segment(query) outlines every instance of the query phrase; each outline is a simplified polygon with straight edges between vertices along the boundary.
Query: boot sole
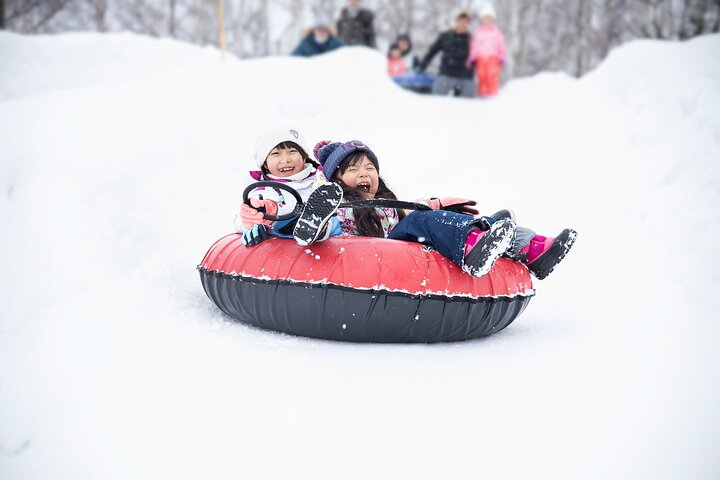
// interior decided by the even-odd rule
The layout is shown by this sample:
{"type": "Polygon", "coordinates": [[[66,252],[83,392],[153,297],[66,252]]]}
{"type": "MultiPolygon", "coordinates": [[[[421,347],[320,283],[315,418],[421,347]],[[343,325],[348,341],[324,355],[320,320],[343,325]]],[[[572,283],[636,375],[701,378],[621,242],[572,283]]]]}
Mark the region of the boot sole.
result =
{"type": "Polygon", "coordinates": [[[502,209],[490,215],[490,217],[497,221],[501,220],[502,219],[510,219],[514,221],[516,221],[516,217],[513,210],[507,209],[502,209]]]}
{"type": "Polygon", "coordinates": [[[297,221],[293,231],[293,236],[295,240],[299,245],[306,246],[314,242],[320,235],[329,218],[335,213],[342,199],[343,195],[342,189],[338,184],[332,183],[328,183],[320,186],[311,193],[303,209],[301,216],[297,221]]]}
{"type": "Polygon", "coordinates": [[[541,280],[545,279],[564,258],[567,254],[575,242],[577,237],[577,232],[571,229],[565,229],[556,237],[550,249],[534,262],[527,267],[535,277],[541,280]]]}
{"type": "Polygon", "coordinates": [[[495,222],[485,236],[479,240],[480,244],[475,246],[468,254],[465,258],[464,263],[463,270],[475,277],[481,277],[488,273],[492,268],[497,259],[511,247],[515,238],[516,226],[512,220],[506,219],[495,222]]]}

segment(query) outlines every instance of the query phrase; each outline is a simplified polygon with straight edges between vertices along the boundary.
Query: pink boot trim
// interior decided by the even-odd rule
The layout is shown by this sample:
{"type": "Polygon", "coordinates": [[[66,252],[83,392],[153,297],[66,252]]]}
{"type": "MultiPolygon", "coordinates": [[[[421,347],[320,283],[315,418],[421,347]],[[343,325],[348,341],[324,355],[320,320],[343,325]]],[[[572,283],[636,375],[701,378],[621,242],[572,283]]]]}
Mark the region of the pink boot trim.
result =
{"type": "Polygon", "coordinates": [[[536,235],[531,240],[520,252],[522,254],[527,254],[527,264],[532,263],[545,253],[552,246],[554,241],[554,237],[547,237],[536,235]]]}
{"type": "Polygon", "coordinates": [[[474,229],[469,232],[465,242],[464,252],[464,256],[467,256],[477,243],[484,235],[486,232],[478,229],[474,229]]]}

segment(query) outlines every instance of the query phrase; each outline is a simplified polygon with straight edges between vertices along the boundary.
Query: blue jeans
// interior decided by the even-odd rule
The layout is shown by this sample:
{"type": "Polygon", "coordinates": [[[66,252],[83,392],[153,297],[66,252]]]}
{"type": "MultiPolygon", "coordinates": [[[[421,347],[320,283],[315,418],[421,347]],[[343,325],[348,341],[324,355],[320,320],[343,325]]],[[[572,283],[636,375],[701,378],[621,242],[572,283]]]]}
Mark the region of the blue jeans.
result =
{"type": "Polygon", "coordinates": [[[429,245],[461,267],[463,266],[465,242],[469,231],[474,227],[479,226],[482,221],[471,216],[442,210],[414,211],[398,223],[391,231],[387,238],[391,239],[411,241],[429,245]]]}

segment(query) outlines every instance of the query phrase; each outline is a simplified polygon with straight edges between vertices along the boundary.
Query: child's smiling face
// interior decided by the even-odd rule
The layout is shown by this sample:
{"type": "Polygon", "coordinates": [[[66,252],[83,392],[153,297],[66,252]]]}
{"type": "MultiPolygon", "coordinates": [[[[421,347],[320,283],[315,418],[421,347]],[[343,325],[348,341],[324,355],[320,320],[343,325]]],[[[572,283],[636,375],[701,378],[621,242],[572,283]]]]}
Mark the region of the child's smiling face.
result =
{"type": "Polygon", "coordinates": [[[348,166],[342,174],[338,172],[338,176],[341,181],[350,187],[358,188],[365,198],[371,199],[375,197],[379,187],[379,174],[377,169],[372,161],[368,157],[364,155],[360,160],[348,166]]]}
{"type": "Polygon", "coordinates": [[[265,165],[270,174],[276,177],[289,177],[303,170],[305,161],[302,154],[299,149],[289,144],[285,149],[282,145],[278,145],[270,151],[266,158],[265,165]]]}

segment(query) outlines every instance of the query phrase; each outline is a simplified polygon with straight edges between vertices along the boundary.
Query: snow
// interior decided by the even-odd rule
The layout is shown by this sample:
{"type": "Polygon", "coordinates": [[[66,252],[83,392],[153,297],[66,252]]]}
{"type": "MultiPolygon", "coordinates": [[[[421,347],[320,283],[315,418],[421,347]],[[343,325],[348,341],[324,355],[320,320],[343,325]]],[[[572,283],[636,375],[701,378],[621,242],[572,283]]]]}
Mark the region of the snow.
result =
{"type": "Polygon", "coordinates": [[[125,34],[81,34],[29,37],[0,32],[0,259],[5,269],[0,285],[0,479],[37,478],[539,478],[719,478],[720,463],[715,450],[720,439],[719,256],[716,239],[720,233],[720,35],[701,37],[684,43],[636,42],[615,50],[598,69],[579,80],[551,72],[509,83],[495,99],[474,101],[418,96],[397,88],[385,76],[382,54],[352,47],[316,59],[274,58],[244,61],[180,43],[125,34]],[[522,224],[550,236],[568,225],[580,233],[569,256],[547,280],[535,284],[538,293],[522,316],[503,332],[477,341],[443,345],[353,345],[292,337],[258,330],[230,321],[204,296],[195,267],[214,240],[231,230],[258,131],[277,120],[295,121],[307,139],[363,140],[374,149],[392,189],[404,199],[449,195],[476,198],[483,214],[512,207],[522,224]]]}

